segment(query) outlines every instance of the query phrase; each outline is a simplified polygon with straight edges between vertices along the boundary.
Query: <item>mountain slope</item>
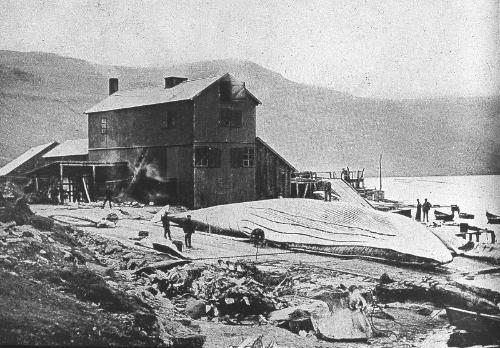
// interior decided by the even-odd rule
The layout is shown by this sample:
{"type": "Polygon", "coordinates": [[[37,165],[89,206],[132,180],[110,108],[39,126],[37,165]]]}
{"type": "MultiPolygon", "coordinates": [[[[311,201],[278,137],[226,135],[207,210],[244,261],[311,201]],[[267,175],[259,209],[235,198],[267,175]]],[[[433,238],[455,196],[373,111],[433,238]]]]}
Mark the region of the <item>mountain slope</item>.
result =
{"type": "Polygon", "coordinates": [[[0,51],[0,126],[2,130],[0,157],[1,164],[21,153],[30,146],[49,141],[86,137],[86,118],[82,111],[107,96],[107,78],[112,76],[120,78],[120,89],[163,84],[163,76],[178,75],[194,78],[229,72],[245,84],[262,102],[257,111],[258,134],[273,146],[286,158],[300,169],[315,170],[337,170],[346,166],[357,169],[366,168],[367,173],[373,175],[377,173],[379,154],[383,154],[384,175],[434,175],[487,174],[500,173],[500,145],[496,135],[500,129],[500,98],[472,98],[401,100],[387,100],[359,98],[328,89],[296,83],[252,62],[235,60],[215,60],[156,69],[104,66],[46,53],[27,53],[0,51]]]}

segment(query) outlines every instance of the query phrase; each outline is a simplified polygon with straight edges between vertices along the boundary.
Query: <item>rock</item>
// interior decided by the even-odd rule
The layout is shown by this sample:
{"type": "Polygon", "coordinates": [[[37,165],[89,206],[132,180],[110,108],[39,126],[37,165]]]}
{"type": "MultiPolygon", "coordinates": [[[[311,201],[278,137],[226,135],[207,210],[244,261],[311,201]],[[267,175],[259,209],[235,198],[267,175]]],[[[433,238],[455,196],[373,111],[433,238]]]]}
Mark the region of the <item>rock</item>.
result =
{"type": "Polygon", "coordinates": [[[104,251],[104,254],[108,255],[113,253],[122,251],[122,248],[120,246],[116,245],[107,245],[104,251]]]}
{"type": "Polygon", "coordinates": [[[22,237],[34,237],[34,236],[33,232],[29,231],[23,231],[22,233],[22,237]]]}
{"type": "Polygon", "coordinates": [[[110,213],[106,216],[106,220],[110,221],[114,223],[119,220],[119,218],[117,214],[115,213],[110,213]]]}
{"type": "Polygon", "coordinates": [[[386,284],[394,282],[394,280],[392,278],[391,279],[387,273],[383,273],[380,278],[379,282],[382,284],[386,284]]]}
{"type": "Polygon", "coordinates": [[[355,311],[346,308],[338,310],[331,316],[320,321],[317,328],[318,337],[330,341],[366,341],[372,337],[372,331],[368,321],[363,312],[357,310],[355,311]]]}
{"type": "Polygon", "coordinates": [[[138,256],[135,253],[131,252],[124,254],[122,257],[123,260],[126,261],[127,261],[133,258],[135,258],[138,256]]]}
{"type": "Polygon", "coordinates": [[[145,262],[145,260],[139,259],[130,259],[127,263],[126,269],[133,270],[138,268],[142,266],[145,262]]]}
{"type": "Polygon", "coordinates": [[[53,243],[55,242],[53,238],[49,237],[47,239],[48,242],[53,243]]]}
{"type": "Polygon", "coordinates": [[[112,228],[116,227],[116,224],[114,222],[106,220],[107,219],[101,219],[103,220],[99,220],[96,224],[96,227],[99,228],[112,228]]]}
{"type": "Polygon", "coordinates": [[[294,306],[271,312],[268,316],[268,321],[290,321],[294,319],[294,315],[299,312],[296,311],[308,312],[310,315],[311,322],[314,328],[316,328],[319,321],[326,317],[330,316],[331,314],[328,306],[325,302],[317,300],[312,300],[308,303],[302,304],[298,306],[294,306]]]}
{"type": "Polygon", "coordinates": [[[138,234],[139,237],[147,237],[149,236],[149,232],[147,231],[139,231],[138,234]]]}
{"type": "Polygon", "coordinates": [[[205,316],[205,301],[191,298],[186,302],[185,314],[194,319],[199,319],[205,316]]]}

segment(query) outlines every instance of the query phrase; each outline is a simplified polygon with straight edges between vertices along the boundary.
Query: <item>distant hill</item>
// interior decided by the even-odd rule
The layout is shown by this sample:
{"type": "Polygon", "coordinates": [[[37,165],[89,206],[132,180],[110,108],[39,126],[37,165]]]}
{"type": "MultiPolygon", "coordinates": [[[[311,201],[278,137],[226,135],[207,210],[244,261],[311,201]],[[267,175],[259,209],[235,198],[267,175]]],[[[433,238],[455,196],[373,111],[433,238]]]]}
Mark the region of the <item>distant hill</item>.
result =
{"type": "Polygon", "coordinates": [[[384,175],[405,175],[409,176],[436,175],[500,174],[500,143],[497,135],[500,129],[500,97],[482,98],[455,98],[400,100],[390,100],[359,98],[333,90],[293,82],[274,72],[251,62],[231,59],[200,62],[164,68],[137,68],[96,65],[85,61],[51,54],[34,52],[28,53],[0,51],[0,166],[32,146],[49,141],[86,137],[86,118],[84,110],[107,96],[107,79],[114,76],[120,79],[120,89],[162,84],[164,75],[179,75],[193,78],[229,72],[241,81],[245,81],[247,86],[263,103],[257,110],[259,135],[273,146],[287,159],[301,170],[337,170],[347,166],[354,169],[365,168],[368,175],[377,175],[379,154],[383,154],[384,175]]]}

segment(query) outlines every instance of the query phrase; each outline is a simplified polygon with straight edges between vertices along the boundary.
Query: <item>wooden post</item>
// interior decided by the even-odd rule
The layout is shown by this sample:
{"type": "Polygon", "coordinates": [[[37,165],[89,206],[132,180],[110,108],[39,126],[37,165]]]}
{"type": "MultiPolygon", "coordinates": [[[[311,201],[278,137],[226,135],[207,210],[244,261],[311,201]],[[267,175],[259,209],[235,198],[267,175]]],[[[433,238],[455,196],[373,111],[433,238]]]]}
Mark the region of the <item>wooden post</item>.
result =
{"type": "Polygon", "coordinates": [[[35,189],[37,193],[39,190],[39,186],[38,177],[36,176],[34,177],[35,181],[35,189]]]}
{"type": "Polygon", "coordinates": [[[63,184],[63,166],[60,162],[60,178],[59,176],[60,181],[59,185],[60,195],[60,203],[63,204],[64,202],[63,184]]]}
{"type": "Polygon", "coordinates": [[[480,232],[476,232],[476,242],[480,242],[479,241],[480,232]]]}
{"type": "Polygon", "coordinates": [[[495,243],[496,239],[496,236],[494,231],[490,231],[491,243],[495,243]]]}
{"type": "Polygon", "coordinates": [[[84,189],[84,193],[85,192],[88,203],[90,203],[91,202],[87,186],[85,180],[85,178],[83,177],[81,177],[84,189]]]}
{"type": "Polygon", "coordinates": [[[95,200],[96,198],[96,170],[95,165],[92,165],[92,188],[91,190],[93,199],[95,200]]]}

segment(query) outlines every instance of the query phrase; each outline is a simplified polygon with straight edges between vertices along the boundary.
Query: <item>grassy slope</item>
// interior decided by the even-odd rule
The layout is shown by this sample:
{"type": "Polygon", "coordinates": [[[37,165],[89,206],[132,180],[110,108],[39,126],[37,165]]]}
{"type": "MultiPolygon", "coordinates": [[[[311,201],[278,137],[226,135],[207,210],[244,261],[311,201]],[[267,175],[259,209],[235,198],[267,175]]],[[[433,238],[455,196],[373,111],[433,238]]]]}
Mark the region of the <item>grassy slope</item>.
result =
{"type": "Polygon", "coordinates": [[[230,60],[210,61],[156,69],[115,67],[94,65],[84,61],[42,53],[24,53],[0,51],[0,125],[3,135],[0,139],[0,165],[24,151],[28,146],[53,140],[62,140],[86,136],[86,118],[82,113],[87,107],[106,97],[107,78],[113,76],[120,77],[120,89],[149,85],[161,85],[163,76],[171,74],[198,77],[230,72],[239,79],[246,82],[247,86],[263,103],[258,109],[258,133],[285,157],[300,169],[337,170],[345,166],[367,169],[368,174],[376,174],[379,154],[383,153],[385,175],[485,174],[500,173],[500,162],[498,156],[500,148],[496,135],[500,129],[500,98],[479,98],[408,100],[398,101],[358,98],[332,90],[292,82],[273,72],[250,62],[230,60]]]}

